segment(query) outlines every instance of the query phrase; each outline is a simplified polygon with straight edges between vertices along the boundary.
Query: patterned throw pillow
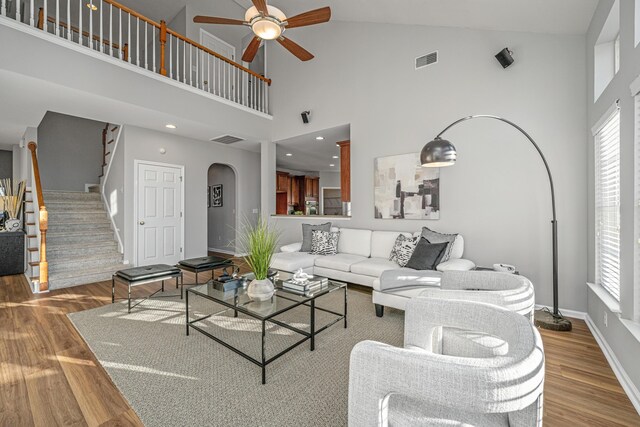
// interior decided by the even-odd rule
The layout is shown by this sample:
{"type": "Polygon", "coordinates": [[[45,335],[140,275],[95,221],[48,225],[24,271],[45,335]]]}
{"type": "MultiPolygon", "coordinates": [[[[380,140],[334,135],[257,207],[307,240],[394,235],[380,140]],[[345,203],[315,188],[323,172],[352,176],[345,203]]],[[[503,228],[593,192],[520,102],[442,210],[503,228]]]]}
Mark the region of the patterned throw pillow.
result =
{"type": "Polygon", "coordinates": [[[391,252],[389,260],[396,262],[399,266],[404,267],[407,263],[411,257],[418,241],[418,237],[408,237],[401,234],[397,238],[393,248],[391,252]]]}
{"type": "Polygon", "coordinates": [[[337,253],[338,243],[340,231],[331,232],[318,230],[313,230],[312,235],[311,254],[322,255],[336,255],[337,253]]]}

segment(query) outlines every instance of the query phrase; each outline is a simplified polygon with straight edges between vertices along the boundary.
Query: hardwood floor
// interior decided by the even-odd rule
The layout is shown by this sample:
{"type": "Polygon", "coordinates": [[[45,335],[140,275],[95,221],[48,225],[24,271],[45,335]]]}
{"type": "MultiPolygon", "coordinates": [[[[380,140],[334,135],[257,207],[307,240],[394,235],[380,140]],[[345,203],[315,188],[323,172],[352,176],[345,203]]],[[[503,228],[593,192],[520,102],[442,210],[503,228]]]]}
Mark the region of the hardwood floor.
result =
{"type": "MultiPolygon", "coordinates": [[[[47,294],[32,295],[23,276],[7,276],[0,279],[0,426],[14,427],[31,426],[138,426],[142,424],[67,318],[65,314],[110,304],[110,281],[53,291],[47,294]]],[[[546,354],[545,415],[544,426],[640,426],[640,418],[619,384],[585,323],[574,319],[574,330],[570,333],[542,331],[546,354]]],[[[158,288],[154,285],[134,287],[133,296],[142,296],[158,288]]],[[[185,283],[193,282],[193,275],[186,274],[185,283]]],[[[124,296],[124,287],[120,287],[118,296],[124,296]]]]}

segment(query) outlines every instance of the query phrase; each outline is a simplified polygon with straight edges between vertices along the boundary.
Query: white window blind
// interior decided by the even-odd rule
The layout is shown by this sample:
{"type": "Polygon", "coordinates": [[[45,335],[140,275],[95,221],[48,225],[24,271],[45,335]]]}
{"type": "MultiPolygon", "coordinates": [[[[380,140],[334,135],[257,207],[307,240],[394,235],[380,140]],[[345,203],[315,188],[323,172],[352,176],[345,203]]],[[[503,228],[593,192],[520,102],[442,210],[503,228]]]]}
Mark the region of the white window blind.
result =
{"type": "Polygon", "coordinates": [[[595,182],[596,259],[596,282],[604,287],[616,300],[620,301],[620,117],[619,110],[615,109],[614,113],[605,122],[595,136],[595,182]]]}

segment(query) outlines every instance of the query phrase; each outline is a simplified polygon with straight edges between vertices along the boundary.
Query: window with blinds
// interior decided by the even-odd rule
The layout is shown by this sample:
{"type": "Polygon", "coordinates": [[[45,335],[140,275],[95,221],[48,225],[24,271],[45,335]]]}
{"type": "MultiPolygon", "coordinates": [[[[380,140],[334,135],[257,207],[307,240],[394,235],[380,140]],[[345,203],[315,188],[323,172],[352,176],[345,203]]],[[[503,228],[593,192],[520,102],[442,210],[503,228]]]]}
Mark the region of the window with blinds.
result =
{"type": "Polygon", "coordinates": [[[596,263],[596,282],[604,287],[616,300],[620,301],[620,118],[619,109],[616,110],[595,135],[595,147],[594,151],[595,163],[595,181],[596,263]]]}

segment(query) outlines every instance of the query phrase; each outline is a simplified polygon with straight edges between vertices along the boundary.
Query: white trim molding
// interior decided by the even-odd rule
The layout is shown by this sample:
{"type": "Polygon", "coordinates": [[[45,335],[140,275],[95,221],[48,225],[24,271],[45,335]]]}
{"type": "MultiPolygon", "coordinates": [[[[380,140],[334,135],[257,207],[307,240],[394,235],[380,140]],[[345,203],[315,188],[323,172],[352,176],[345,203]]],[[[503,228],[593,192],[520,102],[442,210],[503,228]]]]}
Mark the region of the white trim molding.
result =
{"type": "Polygon", "coordinates": [[[638,413],[640,414],[640,392],[633,382],[631,380],[605,339],[590,316],[587,314],[585,321],[587,325],[612,369],[616,377],[638,413]]]}

